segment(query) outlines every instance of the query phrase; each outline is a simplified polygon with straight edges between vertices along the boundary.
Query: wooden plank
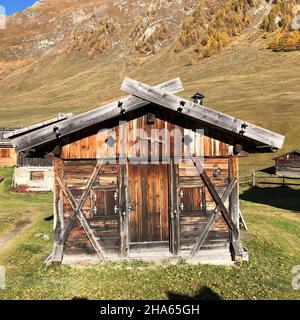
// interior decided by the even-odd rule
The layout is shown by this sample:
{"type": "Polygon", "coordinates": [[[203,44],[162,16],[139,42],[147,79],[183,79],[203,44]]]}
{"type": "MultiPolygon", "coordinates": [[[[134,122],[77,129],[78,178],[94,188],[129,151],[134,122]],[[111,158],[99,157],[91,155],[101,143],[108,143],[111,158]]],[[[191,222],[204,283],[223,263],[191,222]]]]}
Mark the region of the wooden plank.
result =
{"type": "MultiPolygon", "coordinates": [[[[229,210],[230,216],[237,229],[237,234],[233,233],[232,236],[232,241],[240,242],[240,232],[239,228],[240,224],[240,218],[239,197],[239,185],[238,183],[232,191],[229,198],[229,210]]],[[[233,178],[238,179],[239,177],[239,172],[238,174],[239,166],[239,162],[238,164],[239,159],[236,157],[230,157],[229,160],[230,178],[233,179],[233,178]]]]}
{"type": "MultiPolygon", "coordinates": [[[[214,214],[210,217],[203,231],[198,237],[196,240],[195,244],[190,253],[189,260],[191,260],[199,250],[203,244],[208,235],[209,232],[211,228],[216,221],[220,214],[220,210],[221,210],[220,206],[218,205],[215,210],[214,214]]],[[[237,179],[233,179],[224,193],[221,199],[223,203],[228,199],[231,193],[237,184],[238,183],[237,179]]]]}
{"type": "Polygon", "coordinates": [[[171,159],[170,166],[169,184],[170,186],[170,220],[171,224],[170,229],[171,234],[170,235],[170,241],[171,241],[170,245],[171,253],[174,255],[178,255],[180,252],[181,245],[180,244],[180,217],[178,208],[177,189],[178,185],[177,172],[178,174],[177,166],[174,162],[174,159],[171,159]]]}
{"type": "Polygon", "coordinates": [[[119,187],[119,204],[120,226],[120,254],[124,257],[128,256],[129,252],[129,218],[130,208],[128,192],[128,175],[127,164],[120,164],[120,173],[119,178],[120,182],[119,187]]]}
{"type": "Polygon", "coordinates": [[[36,124],[26,127],[19,129],[14,130],[4,135],[4,138],[11,138],[15,136],[18,136],[27,132],[36,130],[42,127],[48,126],[55,123],[60,122],[66,119],[73,117],[73,114],[59,114],[58,117],[36,124]]]}
{"type": "Polygon", "coordinates": [[[282,148],[284,140],[284,136],[265,129],[239,119],[230,116],[206,107],[201,105],[196,104],[190,101],[166,92],[154,87],[149,86],[145,84],[129,78],[125,78],[122,85],[121,90],[143,99],[147,100],[173,111],[177,112],[210,125],[214,128],[224,130],[237,135],[241,138],[249,139],[256,143],[276,148],[282,148]]]}
{"type": "Polygon", "coordinates": [[[244,253],[244,250],[240,241],[235,241],[231,242],[231,247],[233,255],[233,260],[236,261],[242,261],[244,253]]]}
{"type": "MultiPolygon", "coordinates": [[[[101,124],[107,120],[121,117],[121,108],[118,106],[122,105],[122,108],[127,112],[131,112],[139,109],[149,104],[149,102],[132,96],[111,103],[101,107],[63,121],[54,125],[50,125],[40,129],[12,139],[12,143],[15,149],[19,152],[38,147],[57,140],[58,139],[55,132],[55,126],[59,134],[59,139],[60,139],[73,133],[97,124],[101,124]]],[[[182,84],[179,78],[177,78],[158,85],[157,87],[164,92],[170,92],[175,93],[183,90],[182,84]]]]}

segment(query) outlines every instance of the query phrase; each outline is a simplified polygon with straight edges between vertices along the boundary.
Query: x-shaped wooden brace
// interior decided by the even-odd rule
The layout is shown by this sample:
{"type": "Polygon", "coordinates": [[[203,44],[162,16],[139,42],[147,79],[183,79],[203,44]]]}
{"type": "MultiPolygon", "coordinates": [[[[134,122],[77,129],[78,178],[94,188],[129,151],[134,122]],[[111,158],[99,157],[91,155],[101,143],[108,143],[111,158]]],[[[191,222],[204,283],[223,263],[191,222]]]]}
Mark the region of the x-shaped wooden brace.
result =
{"type": "Polygon", "coordinates": [[[193,163],[210,193],[217,206],[216,207],[213,215],[209,219],[203,231],[197,238],[195,244],[192,249],[190,253],[189,260],[191,260],[202,246],[211,228],[221,213],[229,227],[232,231],[234,235],[238,236],[238,230],[236,226],[232,220],[224,204],[227,200],[238,182],[236,178],[233,178],[230,183],[223,195],[221,199],[219,195],[213,184],[201,164],[199,159],[195,158],[192,158],[193,163]]]}
{"type": "MultiPolygon", "coordinates": [[[[63,181],[60,175],[56,174],[55,178],[71,206],[73,212],[65,228],[64,229],[63,234],[60,240],[56,250],[58,250],[62,253],[62,249],[61,249],[66,241],[75,223],[77,218],[86,234],[94,249],[98,257],[102,261],[106,260],[105,259],[102,249],[100,245],[87,222],[82,211],[82,208],[98,175],[102,167],[103,161],[99,161],[96,165],[89,181],[78,203],[69,188],[63,181]]],[[[55,257],[55,252],[53,252],[52,256],[55,257]]],[[[61,258],[62,260],[62,254],[61,258]]]]}

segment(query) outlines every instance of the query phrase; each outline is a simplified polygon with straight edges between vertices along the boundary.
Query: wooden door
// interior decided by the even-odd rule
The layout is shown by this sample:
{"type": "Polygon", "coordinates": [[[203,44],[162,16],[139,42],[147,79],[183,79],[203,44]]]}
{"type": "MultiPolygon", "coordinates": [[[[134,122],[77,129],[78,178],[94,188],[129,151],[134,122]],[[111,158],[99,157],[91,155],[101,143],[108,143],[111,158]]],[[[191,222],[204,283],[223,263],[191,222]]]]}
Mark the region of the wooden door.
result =
{"type": "Polygon", "coordinates": [[[169,212],[168,208],[169,198],[168,175],[168,165],[160,164],[129,164],[128,177],[129,175],[129,193],[130,205],[132,209],[130,216],[130,242],[142,242],[165,241],[169,240],[169,212]]]}
{"type": "Polygon", "coordinates": [[[205,188],[202,186],[198,186],[194,187],[178,187],[178,201],[180,213],[180,236],[181,250],[188,249],[192,247],[196,239],[201,232],[204,227],[207,220],[206,209],[206,205],[205,188]]]}

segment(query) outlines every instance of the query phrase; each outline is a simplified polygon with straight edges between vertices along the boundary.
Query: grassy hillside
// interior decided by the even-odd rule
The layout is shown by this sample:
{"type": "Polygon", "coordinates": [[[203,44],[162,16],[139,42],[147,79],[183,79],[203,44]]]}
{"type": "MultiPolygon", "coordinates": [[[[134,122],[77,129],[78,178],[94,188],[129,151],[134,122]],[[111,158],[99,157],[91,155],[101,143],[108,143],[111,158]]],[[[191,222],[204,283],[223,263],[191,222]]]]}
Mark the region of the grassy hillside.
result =
{"type": "MultiPolygon", "coordinates": [[[[0,211],[0,219],[11,211],[14,203],[20,215],[14,221],[20,220],[21,207],[28,211],[28,215],[34,214],[33,199],[40,204],[39,215],[35,216],[28,228],[7,248],[0,253],[0,264],[6,268],[7,278],[7,288],[0,291],[0,299],[71,299],[75,297],[94,299],[172,299],[180,298],[193,299],[300,299],[300,291],[292,288],[291,281],[295,275],[291,271],[294,265],[300,265],[300,219],[298,190],[287,194],[285,189],[275,190],[277,202],[273,204],[274,194],[272,190],[242,189],[242,209],[249,228],[249,233],[244,237],[243,244],[248,248],[250,256],[250,262],[238,264],[234,267],[221,267],[202,265],[190,265],[183,263],[172,265],[168,264],[158,265],[138,261],[130,263],[108,263],[97,266],[83,266],[73,267],[63,266],[57,269],[45,267],[42,262],[46,254],[51,250],[52,242],[52,221],[43,220],[51,214],[51,196],[38,195],[26,196],[14,194],[2,188],[0,192],[0,206],[7,209],[0,211]],[[38,233],[50,235],[50,240],[46,241],[41,237],[37,237],[38,233]],[[261,193],[267,195],[262,198],[261,193]]],[[[9,176],[1,169],[0,175],[5,175],[7,184],[9,176]]],[[[3,231],[7,230],[11,227],[7,225],[3,231]]],[[[4,236],[2,231],[0,238],[4,236]]]]}

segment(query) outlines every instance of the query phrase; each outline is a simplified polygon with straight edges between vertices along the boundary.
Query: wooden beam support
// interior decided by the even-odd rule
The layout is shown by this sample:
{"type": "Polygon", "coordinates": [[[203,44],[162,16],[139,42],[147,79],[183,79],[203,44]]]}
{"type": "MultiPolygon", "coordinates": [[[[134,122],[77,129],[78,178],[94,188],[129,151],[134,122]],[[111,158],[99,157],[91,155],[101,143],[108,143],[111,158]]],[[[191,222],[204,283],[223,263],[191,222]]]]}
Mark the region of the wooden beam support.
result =
{"type": "Polygon", "coordinates": [[[171,241],[170,245],[171,253],[174,255],[179,255],[181,247],[180,242],[180,214],[178,206],[178,200],[177,189],[178,183],[177,179],[178,175],[178,166],[174,163],[174,159],[172,159],[169,168],[170,175],[169,173],[170,196],[170,227],[171,225],[170,232],[170,241],[171,241]]]}
{"type": "MultiPolygon", "coordinates": [[[[209,218],[207,223],[202,233],[198,236],[194,245],[190,253],[189,260],[191,260],[196,254],[199,251],[208,235],[211,228],[216,221],[217,219],[220,215],[220,211],[221,209],[219,205],[215,208],[213,215],[209,218]]],[[[231,193],[234,189],[238,182],[236,178],[232,179],[229,185],[223,195],[221,199],[223,203],[227,201],[231,193]]]]}
{"type": "Polygon", "coordinates": [[[170,110],[177,112],[210,125],[214,128],[236,134],[238,136],[243,137],[247,140],[252,140],[255,144],[259,143],[263,145],[281,149],[284,141],[284,136],[265,129],[244,121],[206,107],[201,105],[196,104],[190,101],[166,92],[154,87],[149,86],[145,84],[129,78],[124,79],[121,89],[122,90],[135,96],[159,105],[170,110]]]}
{"type": "MultiPolygon", "coordinates": [[[[125,113],[137,110],[145,106],[149,105],[149,102],[136,97],[131,96],[119,101],[116,101],[101,107],[76,116],[43,128],[41,128],[33,132],[24,133],[20,136],[18,136],[12,140],[13,145],[17,152],[23,151],[50,143],[76,132],[97,124],[100,124],[110,119],[119,118],[121,117],[120,104],[125,113]],[[57,132],[59,132],[59,136],[58,138],[57,132]]],[[[183,90],[182,84],[179,78],[177,78],[160,84],[156,87],[165,92],[177,93],[183,90]]]]}
{"type": "MultiPolygon", "coordinates": [[[[232,220],[236,226],[238,233],[231,233],[231,245],[233,260],[235,261],[239,261],[243,259],[243,249],[240,238],[240,219],[239,196],[239,185],[237,184],[233,190],[230,196],[229,201],[229,208],[230,216],[232,220]]],[[[238,168],[239,170],[239,159],[233,155],[229,160],[229,174],[230,178],[238,179],[239,177],[238,168]]]]}
{"type": "Polygon", "coordinates": [[[129,215],[131,208],[130,209],[128,190],[128,171],[127,164],[120,164],[119,166],[120,170],[119,175],[119,204],[120,226],[120,253],[122,257],[127,257],[129,253],[129,215]]]}
{"type": "MultiPolygon", "coordinates": [[[[97,163],[87,185],[84,190],[78,202],[78,204],[72,193],[61,177],[62,176],[61,172],[57,172],[55,176],[55,180],[61,191],[63,193],[70,204],[73,212],[67,224],[63,230],[63,233],[59,240],[55,242],[54,249],[53,249],[51,261],[56,264],[61,263],[63,256],[63,247],[77,219],[80,223],[92,245],[97,255],[100,260],[105,260],[105,258],[100,245],[89,226],[86,220],[82,211],[82,208],[100,171],[104,161],[97,162],[97,163]]],[[[47,258],[45,262],[49,261],[47,258]]]]}
{"type": "Polygon", "coordinates": [[[100,261],[105,261],[105,257],[101,247],[98,241],[94,235],[88,223],[85,218],[83,212],[82,214],[81,210],[79,215],[77,215],[77,219],[78,219],[92,245],[100,261]]]}
{"type": "Polygon", "coordinates": [[[218,193],[210,179],[202,166],[202,165],[199,159],[197,158],[192,157],[192,161],[195,167],[209,191],[212,197],[216,204],[216,205],[220,207],[220,210],[226,222],[232,231],[235,236],[238,236],[238,230],[236,226],[232,220],[227,210],[218,193]]]}

